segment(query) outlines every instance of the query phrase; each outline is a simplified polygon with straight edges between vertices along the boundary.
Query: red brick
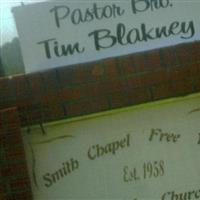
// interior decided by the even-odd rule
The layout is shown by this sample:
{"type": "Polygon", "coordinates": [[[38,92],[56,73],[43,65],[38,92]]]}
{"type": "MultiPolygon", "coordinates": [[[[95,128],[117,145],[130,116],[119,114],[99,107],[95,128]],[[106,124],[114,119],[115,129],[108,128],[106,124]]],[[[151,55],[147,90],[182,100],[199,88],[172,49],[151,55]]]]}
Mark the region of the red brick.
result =
{"type": "Polygon", "coordinates": [[[8,150],[6,150],[6,157],[7,161],[11,161],[15,159],[17,159],[24,158],[25,154],[23,147],[22,145],[21,147],[17,149],[15,148],[11,148],[8,150]]]}
{"type": "Polygon", "coordinates": [[[19,163],[11,166],[13,167],[9,169],[12,169],[10,170],[12,174],[13,173],[14,175],[15,172],[20,173],[22,174],[28,170],[26,165],[23,163],[19,163]]]}
{"type": "Polygon", "coordinates": [[[194,42],[192,45],[191,49],[191,53],[190,51],[192,57],[192,61],[193,63],[197,63],[198,60],[199,62],[200,56],[200,42],[194,42]]]}
{"type": "Polygon", "coordinates": [[[117,80],[111,80],[107,82],[108,88],[109,88],[108,93],[113,93],[123,91],[125,88],[125,80],[119,80],[115,79],[117,80]]]}
{"type": "Polygon", "coordinates": [[[196,91],[200,91],[200,77],[198,80],[197,78],[194,82],[194,88],[195,86],[196,91]]]}
{"type": "Polygon", "coordinates": [[[10,186],[12,190],[21,190],[21,191],[26,189],[27,187],[28,184],[29,186],[29,182],[28,177],[23,177],[25,178],[21,178],[15,179],[10,181],[10,186]]]}
{"type": "Polygon", "coordinates": [[[72,116],[77,116],[81,115],[84,111],[84,108],[81,106],[85,106],[86,103],[85,102],[83,103],[75,103],[66,105],[66,108],[68,116],[74,117],[72,116]]]}
{"type": "Polygon", "coordinates": [[[178,61],[181,67],[186,65],[190,63],[191,59],[190,52],[191,54],[190,49],[181,47],[182,46],[178,46],[176,49],[176,53],[178,61]]]}
{"type": "Polygon", "coordinates": [[[80,86],[75,86],[77,87],[69,88],[65,88],[60,91],[60,95],[62,99],[62,101],[66,101],[77,100],[81,98],[82,96],[83,98],[83,93],[82,89],[83,90],[80,86]]]}
{"type": "Polygon", "coordinates": [[[88,82],[89,80],[89,70],[87,68],[87,64],[80,64],[82,65],[74,66],[74,83],[77,84],[83,84],[88,82]]]}
{"type": "Polygon", "coordinates": [[[12,196],[8,199],[5,200],[32,200],[32,194],[31,196],[30,191],[24,191],[17,193],[13,194],[13,196],[12,196]]]}
{"type": "Polygon", "coordinates": [[[64,105],[63,106],[60,102],[60,104],[57,104],[49,106],[48,110],[47,110],[43,113],[45,114],[44,116],[44,120],[45,122],[49,120],[51,121],[54,120],[60,119],[64,117],[65,116],[64,105]]]}
{"type": "Polygon", "coordinates": [[[195,64],[190,64],[192,65],[188,66],[190,69],[190,76],[192,77],[196,76],[200,76],[200,63],[193,63],[195,64]]]}
{"type": "Polygon", "coordinates": [[[153,51],[146,52],[146,60],[147,58],[146,62],[148,63],[146,69],[147,70],[153,70],[155,71],[156,69],[161,67],[160,58],[159,50],[151,50],[153,51]]]}
{"type": "Polygon", "coordinates": [[[102,82],[100,82],[86,86],[84,90],[85,90],[85,97],[96,96],[100,96],[98,97],[104,96],[110,93],[113,93],[118,92],[124,90],[124,86],[125,82],[122,80],[116,80],[112,79],[114,80],[109,80],[102,82]]]}
{"type": "Polygon", "coordinates": [[[1,172],[2,176],[6,177],[7,176],[14,177],[17,173],[17,175],[24,174],[27,170],[27,168],[25,164],[23,163],[19,163],[17,164],[13,164],[10,166],[3,167],[1,168],[1,172]]]}
{"type": "Polygon", "coordinates": [[[74,84],[74,69],[71,67],[64,67],[57,69],[58,73],[57,71],[58,75],[58,78],[61,85],[62,86],[70,86],[74,84]]]}
{"type": "Polygon", "coordinates": [[[28,83],[25,75],[21,75],[19,76],[15,76],[12,80],[12,82],[14,90],[16,96],[16,100],[17,102],[22,100],[23,99],[27,98],[30,94],[30,88],[28,87],[28,83]]]}
{"type": "Polygon", "coordinates": [[[162,84],[154,86],[153,91],[153,98],[156,99],[160,99],[168,97],[170,97],[172,94],[170,87],[170,84],[169,83],[165,83],[163,84],[162,84]]]}
{"type": "MultiPolygon", "coordinates": [[[[10,191],[6,191],[6,187],[4,188],[6,195],[6,200],[10,199],[14,199],[16,193],[20,191],[27,190],[29,194],[29,198],[31,194],[30,188],[30,184],[28,176],[28,172],[26,166],[26,162],[25,153],[23,147],[22,138],[20,142],[19,136],[20,138],[21,136],[20,129],[21,129],[17,112],[16,108],[12,108],[0,112],[0,118],[1,120],[3,116],[4,117],[6,124],[5,128],[4,129],[0,129],[0,133],[1,137],[0,136],[1,149],[4,153],[0,155],[0,160],[3,161],[3,165],[0,166],[0,175],[3,176],[3,179],[8,181],[6,182],[11,186],[10,191]],[[15,167],[15,163],[16,159],[21,165],[21,167],[24,166],[22,176],[24,177],[22,181],[20,178],[18,168],[15,167]],[[4,138],[8,139],[12,136],[13,137],[12,142],[9,140],[5,141],[4,138]],[[13,140],[14,141],[18,142],[15,144],[13,144],[13,140]],[[17,125],[18,122],[18,127],[17,125]]],[[[2,184],[1,187],[5,187],[2,184]]]]}
{"type": "Polygon", "coordinates": [[[109,88],[107,87],[109,87],[106,83],[102,82],[97,82],[99,83],[92,84],[85,86],[84,91],[84,97],[87,98],[99,96],[99,97],[104,96],[108,93],[109,88]]]}
{"type": "Polygon", "coordinates": [[[163,70],[165,69],[161,70],[158,70],[160,71],[146,73],[143,75],[141,75],[140,79],[141,83],[140,81],[142,87],[146,87],[154,85],[163,83],[168,81],[168,74],[167,70],[163,70]]]}
{"type": "MultiPolygon", "coordinates": [[[[0,182],[0,200],[7,200],[6,197],[6,195],[4,187],[2,182],[0,182]]],[[[0,176],[1,176],[1,175],[0,174],[0,176]]]]}
{"type": "Polygon", "coordinates": [[[2,109],[10,107],[15,106],[16,98],[14,91],[13,82],[12,84],[12,79],[9,79],[5,78],[7,79],[0,79],[0,109],[2,109]]]}
{"type": "Polygon", "coordinates": [[[42,78],[41,73],[33,73],[35,74],[30,74],[26,75],[27,83],[28,83],[30,88],[33,93],[38,94],[43,93],[44,91],[44,87],[42,86],[44,86],[42,78]]]}
{"type": "Polygon", "coordinates": [[[127,106],[129,105],[129,99],[128,95],[124,92],[120,92],[122,93],[115,93],[111,95],[110,94],[111,103],[111,107],[113,108],[117,108],[127,106]]]}
{"type": "MultiPolygon", "coordinates": [[[[3,119],[3,121],[11,125],[15,125],[16,123],[19,124],[18,113],[17,114],[16,109],[14,106],[13,108],[3,109],[5,110],[0,110],[0,114],[1,116],[0,120],[1,119],[3,119]]],[[[6,126],[4,127],[8,127],[10,126],[6,126]]]]}
{"type": "Polygon", "coordinates": [[[85,114],[88,114],[101,111],[107,110],[109,108],[108,106],[108,102],[106,98],[104,97],[100,97],[96,99],[93,99],[95,98],[84,100],[83,102],[83,100],[79,102],[70,104],[66,106],[67,112],[69,116],[77,116],[85,114]]]}
{"type": "Polygon", "coordinates": [[[95,63],[94,64],[91,69],[91,81],[99,81],[104,78],[105,74],[105,71],[104,66],[102,62],[103,61],[95,63]]]}
{"type": "MultiPolygon", "coordinates": [[[[27,109],[26,118],[27,121],[25,122],[29,125],[36,123],[36,124],[44,122],[43,119],[44,121],[45,114],[49,108],[49,106],[47,105],[43,106],[45,105],[35,104],[37,105],[33,105],[27,109]]],[[[24,118],[23,120],[25,120],[24,118]]]]}
{"type": "Polygon", "coordinates": [[[134,74],[132,73],[136,72],[136,70],[134,66],[134,61],[131,56],[124,56],[119,58],[120,65],[122,69],[123,70],[125,75],[134,74]]]}
{"type": "Polygon", "coordinates": [[[50,70],[44,71],[41,74],[41,87],[43,87],[43,91],[46,92],[44,91],[49,92],[56,92],[58,89],[58,84],[57,73],[55,69],[50,70]]]}
{"type": "Polygon", "coordinates": [[[56,92],[51,91],[51,92],[46,93],[41,97],[40,104],[45,105],[51,105],[58,104],[61,100],[61,99],[59,91],[54,91],[56,92]]]}
{"type": "Polygon", "coordinates": [[[150,101],[151,99],[150,93],[149,89],[148,89],[138,88],[140,89],[136,89],[129,91],[128,92],[130,99],[133,104],[138,104],[150,101]]]}
{"type": "Polygon", "coordinates": [[[146,65],[146,61],[143,53],[138,53],[134,55],[133,55],[132,59],[133,61],[137,72],[140,72],[147,71],[145,70],[149,67],[146,65]]]}
{"type": "Polygon", "coordinates": [[[169,77],[167,70],[163,70],[165,69],[154,72],[147,72],[143,74],[134,76],[129,78],[128,79],[128,85],[130,88],[147,87],[157,84],[163,83],[168,81],[169,77]]]}
{"type": "Polygon", "coordinates": [[[193,91],[194,85],[193,87],[193,82],[190,80],[180,80],[182,81],[171,82],[166,84],[162,84],[155,87],[154,87],[153,91],[153,95],[155,99],[166,98],[177,96],[178,96],[190,93],[193,91]]]}
{"type": "MultiPolygon", "coordinates": [[[[4,193],[4,189],[1,181],[0,183],[0,200],[2,200],[2,197],[4,193]],[[1,195],[2,195],[2,196],[1,197],[1,195]]],[[[0,176],[1,176],[1,175],[0,174],[0,176]]]]}
{"type": "Polygon", "coordinates": [[[193,91],[193,84],[191,80],[180,80],[182,81],[175,82],[172,84],[171,85],[171,90],[173,91],[173,95],[176,96],[180,96],[178,95],[190,93],[193,91]]]}
{"type": "MultiPolygon", "coordinates": [[[[132,89],[142,87],[148,87],[167,84],[167,82],[173,82],[169,84],[171,88],[174,81],[178,82],[184,79],[193,79],[194,87],[191,92],[198,89],[198,83],[200,71],[199,62],[200,58],[199,50],[200,42],[195,42],[197,43],[185,44],[178,46],[164,48],[160,50],[153,50],[146,52],[129,55],[116,58],[112,58],[80,65],[69,66],[32,74],[15,77],[12,79],[0,79],[0,108],[4,108],[12,106],[17,106],[20,112],[20,117],[23,125],[27,125],[29,123],[37,123],[46,120],[51,120],[62,117],[65,112],[64,103],[70,103],[67,101],[78,101],[81,99],[85,99],[110,95],[117,93],[122,93],[128,90],[128,88],[132,89]],[[70,92],[64,92],[65,88],[72,88],[70,92]],[[53,110],[57,110],[54,117],[53,110]],[[187,63],[189,59],[193,63],[187,63]],[[147,74],[150,70],[152,73],[147,74]],[[169,73],[165,72],[165,68],[169,73]],[[161,54],[161,59],[159,62],[160,56],[161,54]]],[[[176,90],[174,89],[171,93],[173,96],[176,90]]],[[[183,86],[181,86],[183,91],[184,90],[183,86]]]]}
{"type": "Polygon", "coordinates": [[[172,81],[176,81],[185,79],[191,76],[191,66],[185,66],[187,67],[183,67],[171,68],[169,72],[169,80],[172,81]]]}
{"type": "MultiPolygon", "coordinates": [[[[6,134],[3,133],[3,130],[2,132],[3,134],[1,135],[0,133],[0,140],[4,143],[5,141],[5,143],[9,141],[9,143],[11,146],[21,143],[22,139],[21,140],[21,135],[17,133],[18,128],[16,126],[15,130],[16,128],[16,132],[12,127],[12,130],[9,131],[9,134],[7,130],[6,129],[6,134]],[[16,134],[13,134],[14,133],[16,134]]],[[[0,130],[2,130],[1,127],[0,126],[0,130]]],[[[19,127],[19,124],[18,125],[19,127]]]]}
{"type": "Polygon", "coordinates": [[[137,75],[134,75],[134,76],[127,78],[128,86],[130,88],[136,88],[141,86],[141,77],[137,75]]]}
{"type": "Polygon", "coordinates": [[[25,107],[33,103],[39,103],[41,100],[41,98],[44,93],[44,84],[42,80],[41,74],[39,73],[33,73],[35,74],[30,74],[26,75],[26,80],[24,84],[26,84],[26,89],[27,87],[28,91],[26,95],[21,97],[22,98],[18,97],[17,104],[18,107],[25,107]]]}
{"type": "Polygon", "coordinates": [[[116,63],[116,60],[113,58],[108,58],[110,59],[106,59],[103,64],[104,64],[105,74],[106,77],[110,79],[114,78],[120,75],[119,74],[116,63]]]}
{"type": "Polygon", "coordinates": [[[163,58],[162,63],[165,65],[162,67],[173,67],[178,65],[176,55],[175,56],[176,51],[175,47],[169,47],[161,49],[161,51],[160,51],[162,55],[162,60],[163,58]]]}

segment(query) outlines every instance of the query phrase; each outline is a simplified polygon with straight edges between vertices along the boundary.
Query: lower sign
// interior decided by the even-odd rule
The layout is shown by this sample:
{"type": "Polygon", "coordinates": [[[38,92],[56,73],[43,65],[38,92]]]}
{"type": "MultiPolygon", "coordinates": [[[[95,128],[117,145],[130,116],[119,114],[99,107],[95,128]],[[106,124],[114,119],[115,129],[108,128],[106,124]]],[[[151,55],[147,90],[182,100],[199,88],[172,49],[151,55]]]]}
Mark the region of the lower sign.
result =
{"type": "Polygon", "coordinates": [[[24,132],[24,141],[27,154],[27,158],[32,184],[32,188],[35,200],[54,199],[111,199],[140,200],[149,199],[172,200],[189,200],[200,199],[200,125],[199,121],[200,117],[200,96],[196,96],[158,104],[151,104],[145,107],[137,107],[128,109],[86,118],[81,120],[76,120],[44,125],[46,135],[42,135],[40,128],[36,127],[32,127],[31,135],[24,132]]]}

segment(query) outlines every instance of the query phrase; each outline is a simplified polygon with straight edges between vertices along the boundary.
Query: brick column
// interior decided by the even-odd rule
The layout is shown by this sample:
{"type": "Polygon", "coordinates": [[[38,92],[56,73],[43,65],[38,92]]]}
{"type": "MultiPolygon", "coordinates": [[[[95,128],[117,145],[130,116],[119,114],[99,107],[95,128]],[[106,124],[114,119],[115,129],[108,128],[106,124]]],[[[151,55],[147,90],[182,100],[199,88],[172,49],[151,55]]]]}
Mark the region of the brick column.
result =
{"type": "Polygon", "coordinates": [[[20,123],[18,115],[16,108],[10,108],[12,109],[1,110],[0,113],[0,200],[31,200],[32,196],[30,184],[27,167],[26,162],[24,149],[23,142],[21,137],[20,128],[20,123]]]}

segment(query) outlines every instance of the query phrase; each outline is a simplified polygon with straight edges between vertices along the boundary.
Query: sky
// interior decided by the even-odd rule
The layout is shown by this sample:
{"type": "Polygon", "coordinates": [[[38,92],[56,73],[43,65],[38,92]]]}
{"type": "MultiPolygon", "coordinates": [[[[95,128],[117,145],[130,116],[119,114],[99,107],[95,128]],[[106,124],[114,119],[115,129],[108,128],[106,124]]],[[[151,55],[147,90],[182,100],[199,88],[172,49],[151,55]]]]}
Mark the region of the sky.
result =
{"type": "Polygon", "coordinates": [[[23,3],[26,4],[40,2],[45,0],[0,0],[0,36],[0,45],[2,45],[7,42],[11,41],[13,38],[17,36],[17,32],[14,20],[11,9],[16,6],[20,6],[22,2],[23,3]]]}

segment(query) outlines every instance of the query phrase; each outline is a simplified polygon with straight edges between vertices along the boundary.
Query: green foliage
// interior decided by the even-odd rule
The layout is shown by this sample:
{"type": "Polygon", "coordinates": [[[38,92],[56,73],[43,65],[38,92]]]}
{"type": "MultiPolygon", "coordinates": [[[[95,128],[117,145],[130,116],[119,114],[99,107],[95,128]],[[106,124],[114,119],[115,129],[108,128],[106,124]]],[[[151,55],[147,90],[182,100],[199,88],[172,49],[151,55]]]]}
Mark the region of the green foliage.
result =
{"type": "Polygon", "coordinates": [[[4,75],[4,70],[1,60],[1,56],[0,59],[0,77],[3,77],[4,75]]]}
{"type": "MultiPolygon", "coordinates": [[[[0,70],[2,69],[3,71],[2,73],[6,76],[14,75],[16,74],[20,74],[24,73],[24,66],[22,58],[21,51],[20,47],[19,40],[18,38],[15,38],[11,41],[13,42],[5,43],[1,48],[1,57],[2,61],[1,65],[0,70]]],[[[0,73],[1,75],[1,71],[0,73]]]]}

